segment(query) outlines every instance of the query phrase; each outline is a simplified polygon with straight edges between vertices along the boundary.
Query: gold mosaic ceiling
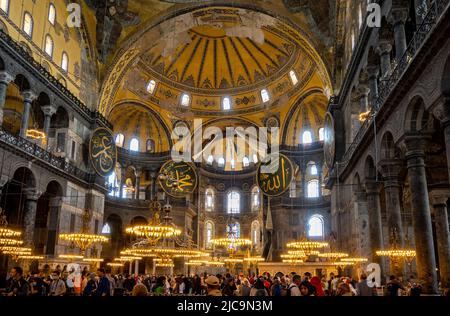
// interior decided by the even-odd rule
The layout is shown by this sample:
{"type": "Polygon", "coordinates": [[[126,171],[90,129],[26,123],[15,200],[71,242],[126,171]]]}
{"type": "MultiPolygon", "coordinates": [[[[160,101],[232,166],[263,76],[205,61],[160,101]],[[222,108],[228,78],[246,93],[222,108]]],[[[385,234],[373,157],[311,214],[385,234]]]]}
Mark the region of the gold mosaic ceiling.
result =
{"type": "Polygon", "coordinates": [[[235,36],[227,36],[227,27],[231,29],[230,23],[226,23],[226,27],[220,28],[209,25],[205,25],[192,28],[188,32],[189,39],[187,43],[179,45],[173,53],[164,55],[164,47],[160,45],[154,47],[141,57],[143,69],[158,80],[162,81],[179,89],[195,93],[221,93],[243,91],[266,84],[290,70],[298,55],[298,50],[294,44],[274,33],[268,27],[262,30],[260,42],[256,42],[256,38],[235,36]]]}

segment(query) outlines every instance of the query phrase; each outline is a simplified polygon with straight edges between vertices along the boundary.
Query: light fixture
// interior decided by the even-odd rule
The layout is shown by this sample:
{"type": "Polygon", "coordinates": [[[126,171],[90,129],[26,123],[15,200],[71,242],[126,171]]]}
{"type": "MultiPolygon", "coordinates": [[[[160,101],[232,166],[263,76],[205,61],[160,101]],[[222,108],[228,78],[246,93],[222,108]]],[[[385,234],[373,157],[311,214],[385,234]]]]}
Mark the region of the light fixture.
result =
{"type": "Polygon", "coordinates": [[[43,132],[36,129],[29,129],[27,130],[26,131],[26,137],[29,138],[36,140],[46,139],[46,134],[43,132]]]}
{"type": "Polygon", "coordinates": [[[101,258],[83,258],[82,261],[87,262],[97,263],[98,262],[102,262],[105,260],[101,258]]]}
{"type": "Polygon", "coordinates": [[[69,233],[67,234],[61,234],[60,233],[59,238],[66,241],[74,243],[80,249],[83,256],[85,252],[92,244],[97,243],[104,243],[108,241],[108,238],[102,235],[93,234],[75,233],[69,233]]]}
{"type": "Polygon", "coordinates": [[[20,255],[19,254],[18,259],[29,260],[43,260],[44,258],[44,256],[32,255],[20,255]]]}
{"type": "Polygon", "coordinates": [[[364,122],[365,121],[370,117],[371,111],[372,110],[369,110],[365,112],[359,114],[358,118],[360,122],[364,122]]]}
{"type": "Polygon", "coordinates": [[[287,244],[287,248],[292,248],[303,251],[307,256],[311,255],[316,254],[318,250],[329,246],[327,242],[311,241],[309,241],[305,239],[306,240],[291,242],[287,244]]]}
{"type": "Polygon", "coordinates": [[[69,254],[63,254],[58,256],[60,257],[58,258],[65,259],[82,259],[85,257],[81,255],[69,254]]]}
{"type": "Polygon", "coordinates": [[[332,261],[335,261],[339,259],[344,260],[341,258],[345,258],[349,256],[349,254],[348,253],[334,252],[329,252],[325,253],[320,253],[319,252],[318,257],[323,258],[325,258],[332,261]]]}
{"type": "Polygon", "coordinates": [[[109,262],[111,263],[107,263],[108,266],[115,267],[123,267],[123,264],[121,263],[113,263],[109,262]]]}

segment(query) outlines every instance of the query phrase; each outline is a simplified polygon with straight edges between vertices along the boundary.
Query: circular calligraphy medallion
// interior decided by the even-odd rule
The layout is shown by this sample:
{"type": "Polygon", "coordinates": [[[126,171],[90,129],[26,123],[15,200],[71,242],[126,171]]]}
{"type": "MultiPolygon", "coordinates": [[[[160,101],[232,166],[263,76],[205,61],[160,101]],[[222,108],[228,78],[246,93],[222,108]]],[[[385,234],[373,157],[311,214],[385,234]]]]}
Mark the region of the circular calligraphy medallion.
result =
{"type": "Polygon", "coordinates": [[[105,177],[109,176],[114,170],[116,166],[117,160],[117,148],[115,143],[113,134],[110,130],[106,128],[100,127],[94,131],[90,140],[89,147],[89,156],[91,164],[94,169],[99,176],[105,177]]]}
{"type": "Polygon", "coordinates": [[[198,183],[197,174],[194,166],[191,164],[183,161],[177,162],[170,160],[163,164],[160,170],[160,174],[165,176],[159,179],[159,184],[167,194],[171,196],[176,198],[180,198],[184,197],[189,194],[193,193],[196,188],[198,183]]]}
{"type": "Polygon", "coordinates": [[[325,116],[324,125],[324,143],[323,147],[324,151],[324,159],[326,164],[331,171],[332,168],[334,163],[335,155],[335,136],[334,121],[332,116],[331,113],[327,112],[325,116]]]}
{"type": "Polygon", "coordinates": [[[282,154],[279,154],[278,164],[274,154],[272,155],[267,156],[263,161],[261,161],[258,167],[256,175],[256,181],[262,193],[267,196],[278,196],[284,193],[289,187],[293,179],[295,170],[293,165],[289,158],[282,154]]]}

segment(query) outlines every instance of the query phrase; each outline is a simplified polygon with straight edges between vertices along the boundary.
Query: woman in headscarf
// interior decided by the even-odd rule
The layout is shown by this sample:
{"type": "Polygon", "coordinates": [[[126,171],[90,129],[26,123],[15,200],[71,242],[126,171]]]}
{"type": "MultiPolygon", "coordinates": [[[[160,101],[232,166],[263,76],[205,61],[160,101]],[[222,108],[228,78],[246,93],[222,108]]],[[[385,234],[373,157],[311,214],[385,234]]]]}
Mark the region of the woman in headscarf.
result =
{"type": "Polygon", "coordinates": [[[313,276],[315,277],[312,277],[310,282],[311,284],[315,289],[315,296],[325,296],[320,278],[317,276],[313,276]]]}

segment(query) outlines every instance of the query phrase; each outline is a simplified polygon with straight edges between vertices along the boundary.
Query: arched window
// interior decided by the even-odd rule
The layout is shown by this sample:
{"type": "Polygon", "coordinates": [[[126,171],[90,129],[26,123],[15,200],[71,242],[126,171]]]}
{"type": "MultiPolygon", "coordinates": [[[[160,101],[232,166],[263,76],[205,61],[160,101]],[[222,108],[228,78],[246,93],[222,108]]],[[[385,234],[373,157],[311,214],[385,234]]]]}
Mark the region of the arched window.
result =
{"type": "Polygon", "coordinates": [[[205,225],[205,248],[210,249],[212,246],[211,240],[214,238],[214,225],[212,222],[208,221],[205,225]]]}
{"type": "Polygon", "coordinates": [[[320,215],[314,215],[312,216],[311,216],[308,222],[308,236],[311,237],[324,237],[324,224],[323,217],[320,215]]]}
{"type": "Polygon", "coordinates": [[[310,131],[304,131],[302,135],[302,143],[304,144],[308,144],[312,143],[312,135],[310,131]]]}
{"type": "Polygon", "coordinates": [[[317,165],[316,167],[315,163],[312,162],[308,164],[309,174],[310,175],[316,175],[318,174],[317,165]]]}
{"type": "Polygon", "coordinates": [[[9,2],[11,1],[7,0],[0,0],[0,9],[7,14],[9,14],[9,2]]]}
{"type": "Polygon", "coordinates": [[[121,147],[123,147],[124,141],[124,135],[120,133],[118,134],[117,134],[115,138],[115,142],[116,146],[121,147]]]}
{"type": "Polygon", "coordinates": [[[310,180],[307,184],[307,197],[310,198],[315,198],[319,197],[319,183],[317,179],[313,179],[315,180],[310,180]]]}
{"type": "Polygon", "coordinates": [[[236,160],[232,159],[230,161],[230,168],[234,170],[235,168],[235,161],[236,160]]]}
{"type": "Polygon", "coordinates": [[[264,90],[261,90],[261,94],[262,102],[265,103],[269,101],[270,99],[268,91],[266,89],[262,89],[264,90]]]}
{"type": "Polygon", "coordinates": [[[24,15],[23,24],[23,31],[30,37],[32,37],[33,29],[33,19],[31,15],[27,11],[24,15]]]}
{"type": "Polygon", "coordinates": [[[153,94],[155,90],[156,86],[156,82],[154,80],[150,80],[147,85],[147,89],[146,87],[148,93],[153,94]]]}
{"type": "Polygon", "coordinates": [[[225,110],[230,110],[231,108],[231,101],[229,97],[224,97],[222,101],[222,109],[225,110]]]}
{"type": "Polygon", "coordinates": [[[240,238],[240,224],[236,222],[234,223],[232,223],[228,224],[227,229],[227,235],[231,237],[238,238],[240,238]]]}
{"type": "Polygon", "coordinates": [[[260,191],[258,187],[256,186],[252,189],[251,196],[251,210],[254,211],[258,211],[260,208],[260,204],[261,200],[260,191]]]}
{"type": "Polygon", "coordinates": [[[294,86],[298,83],[298,79],[296,74],[294,70],[291,70],[289,73],[290,78],[292,83],[294,86]]]}
{"type": "Polygon", "coordinates": [[[64,51],[62,54],[61,68],[66,72],[68,72],[68,65],[69,61],[68,56],[64,51]]]}
{"type": "Polygon", "coordinates": [[[244,156],[243,161],[243,167],[248,167],[249,165],[249,158],[246,156],[244,156]]]}
{"type": "Polygon", "coordinates": [[[55,6],[51,3],[49,6],[48,17],[48,21],[53,25],[55,25],[56,19],[56,10],[55,6]]]}
{"type": "Polygon", "coordinates": [[[221,156],[218,160],[218,166],[220,167],[224,167],[225,165],[225,159],[222,157],[221,156]]]}
{"type": "Polygon", "coordinates": [[[53,52],[54,44],[53,40],[50,35],[47,34],[45,38],[45,45],[44,49],[46,54],[51,57],[53,56],[53,52]]]}
{"type": "Polygon", "coordinates": [[[208,211],[213,211],[214,207],[214,192],[211,188],[207,188],[205,192],[205,210],[208,211]]]}
{"type": "Polygon", "coordinates": [[[115,172],[111,172],[113,173],[108,177],[108,185],[110,188],[111,189],[108,195],[118,197],[120,193],[118,188],[118,184],[117,177],[115,172]]]}
{"type": "Polygon", "coordinates": [[[256,163],[254,164],[258,163],[258,156],[255,152],[255,154],[253,154],[253,163],[256,163]]]}
{"type": "Polygon", "coordinates": [[[214,159],[213,155],[209,155],[207,159],[207,163],[208,165],[212,165],[214,160],[214,159]]]}
{"type": "Polygon", "coordinates": [[[183,95],[182,93],[181,100],[181,105],[186,107],[190,105],[190,96],[188,94],[184,93],[183,95]]]}
{"type": "Polygon", "coordinates": [[[101,233],[104,234],[109,234],[111,233],[111,229],[109,224],[107,223],[105,223],[102,228],[102,229],[101,233]]]}
{"type": "Polygon", "coordinates": [[[260,236],[259,238],[260,232],[260,226],[258,221],[253,221],[251,227],[251,235],[252,245],[254,246],[258,246],[259,244],[260,236]]]}
{"type": "Polygon", "coordinates": [[[296,183],[295,179],[293,179],[290,185],[289,197],[291,198],[295,198],[297,194],[296,191],[296,183]]]}
{"type": "Polygon", "coordinates": [[[323,127],[319,129],[319,141],[324,141],[324,129],[323,127]]]}
{"type": "Polygon", "coordinates": [[[353,32],[352,31],[351,38],[351,45],[352,51],[353,51],[355,44],[355,36],[353,32]]]}
{"type": "Polygon", "coordinates": [[[129,150],[130,149],[132,151],[139,151],[139,140],[135,137],[131,139],[130,144],[129,150]]]}
{"type": "Polygon", "coordinates": [[[227,198],[227,213],[230,214],[239,214],[240,212],[240,195],[239,193],[235,191],[232,191],[228,193],[227,198]]]}
{"type": "Polygon", "coordinates": [[[146,145],[146,151],[152,153],[156,152],[155,151],[155,143],[153,139],[148,139],[146,145]]]}

